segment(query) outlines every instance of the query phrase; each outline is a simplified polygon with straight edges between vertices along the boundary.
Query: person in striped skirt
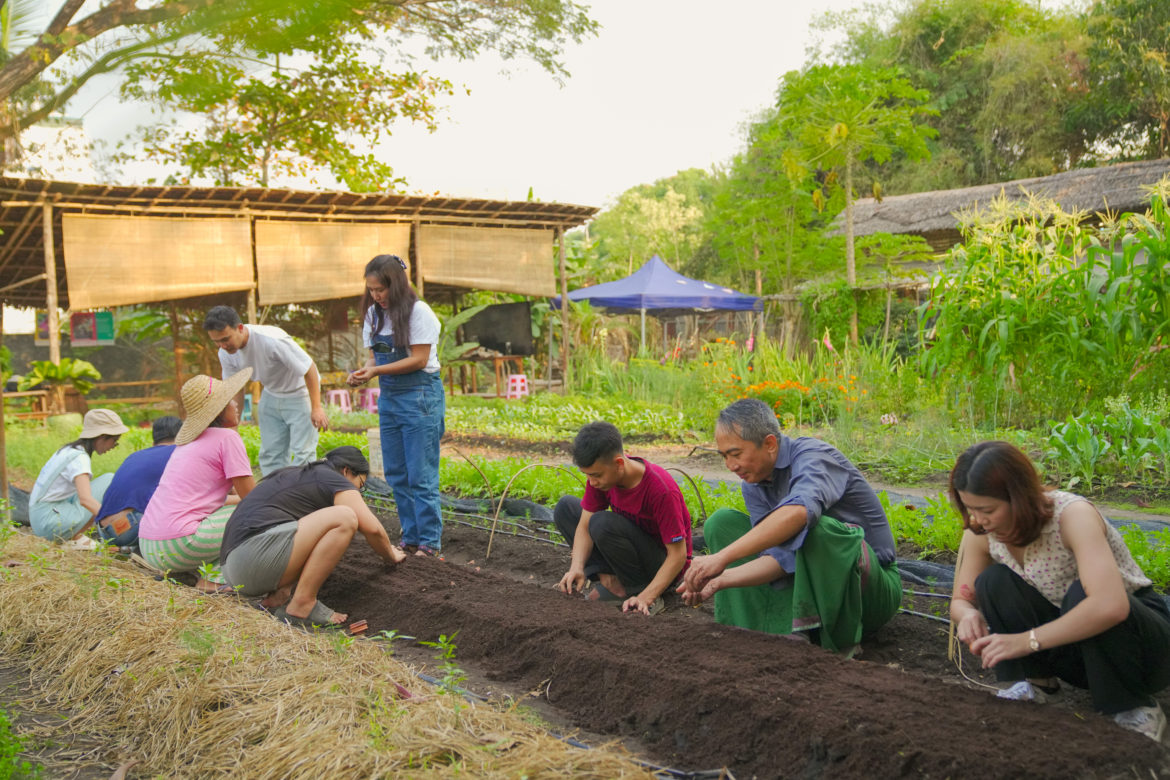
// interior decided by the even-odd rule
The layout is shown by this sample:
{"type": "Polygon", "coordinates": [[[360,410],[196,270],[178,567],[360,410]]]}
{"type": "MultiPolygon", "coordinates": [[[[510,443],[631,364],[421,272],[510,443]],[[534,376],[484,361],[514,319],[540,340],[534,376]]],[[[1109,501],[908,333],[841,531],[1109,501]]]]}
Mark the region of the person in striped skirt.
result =
{"type": "Polygon", "coordinates": [[[230,591],[215,566],[218,562],[224,529],[235,505],[255,487],[252,469],[244,444],[236,429],[239,423],[239,410],[235,397],[251,377],[251,368],[246,368],[221,382],[207,375],[194,376],[183,385],[180,396],[186,417],[175,440],[175,450],[144,513],[139,529],[139,543],[143,558],[153,567],[167,572],[201,572],[195,587],[205,592],[230,591]]]}

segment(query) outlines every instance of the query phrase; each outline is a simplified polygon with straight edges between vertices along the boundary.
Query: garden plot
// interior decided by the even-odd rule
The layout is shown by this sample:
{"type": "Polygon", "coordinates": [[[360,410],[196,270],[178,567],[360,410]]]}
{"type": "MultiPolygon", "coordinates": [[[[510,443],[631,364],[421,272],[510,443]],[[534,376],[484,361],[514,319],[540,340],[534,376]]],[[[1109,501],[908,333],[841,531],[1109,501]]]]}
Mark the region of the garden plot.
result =
{"type": "Polygon", "coordinates": [[[622,614],[608,606],[581,603],[551,589],[567,563],[567,551],[531,540],[497,536],[491,560],[482,560],[487,534],[450,525],[445,541],[447,561],[414,558],[389,571],[362,542],[354,544],[320,596],[335,609],[368,620],[370,635],[387,629],[428,641],[455,634],[457,663],[521,692],[534,690],[570,724],[598,733],[635,739],[654,761],[692,771],[728,767],[738,776],[1114,777],[1170,773],[1170,755],[1146,738],[1122,730],[1084,706],[1047,707],[997,700],[985,691],[947,684],[939,670],[945,662],[945,637],[931,621],[902,615],[863,650],[862,660],[847,661],[799,641],[715,625],[705,612],[677,606],[654,618],[622,614]]]}

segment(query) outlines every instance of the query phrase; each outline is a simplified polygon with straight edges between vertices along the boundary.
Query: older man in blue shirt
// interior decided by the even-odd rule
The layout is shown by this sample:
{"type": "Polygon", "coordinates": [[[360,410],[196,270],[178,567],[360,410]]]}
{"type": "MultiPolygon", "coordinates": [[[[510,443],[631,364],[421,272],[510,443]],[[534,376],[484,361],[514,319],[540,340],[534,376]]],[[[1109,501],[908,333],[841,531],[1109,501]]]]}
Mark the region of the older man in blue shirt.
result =
{"type": "Polygon", "coordinates": [[[716,445],[728,468],[743,480],[742,492],[749,515],[728,508],[714,512],[703,527],[710,554],[695,558],[679,590],[685,602],[694,605],[714,596],[717,622],[772,633],[805,632],[823,646],[843,652],[853,651],[863,635],[874,631],[895,615],[902,595],[894,539],[879,499],[855,466],[830,444],[811,438],[792,439],[781,434],[773,411],[761,401],[743,398],[724,409],[716,423],[716,445]]]}

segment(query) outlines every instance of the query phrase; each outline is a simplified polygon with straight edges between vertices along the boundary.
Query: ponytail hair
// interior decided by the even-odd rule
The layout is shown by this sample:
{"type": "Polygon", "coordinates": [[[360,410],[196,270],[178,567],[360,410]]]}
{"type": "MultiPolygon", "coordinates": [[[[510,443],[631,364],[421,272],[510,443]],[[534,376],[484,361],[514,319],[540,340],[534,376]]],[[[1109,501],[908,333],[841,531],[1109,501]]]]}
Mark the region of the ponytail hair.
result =
{"type": "Polygon", "coordinates": [[[339,473],[343,468],[347,468],[357,476],[368,476],[370,469],[369,462],[358,447],[345,445],[333,449],[326,453],[323,461],[339,473]]]}

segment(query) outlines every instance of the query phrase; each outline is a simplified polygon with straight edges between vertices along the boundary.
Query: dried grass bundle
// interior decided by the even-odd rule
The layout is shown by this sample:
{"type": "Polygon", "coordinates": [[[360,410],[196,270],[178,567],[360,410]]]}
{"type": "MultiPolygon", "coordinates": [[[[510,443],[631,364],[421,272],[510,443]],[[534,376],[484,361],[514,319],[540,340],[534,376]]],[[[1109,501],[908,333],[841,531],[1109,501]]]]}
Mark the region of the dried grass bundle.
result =
{"type": "Polygon", "coordinates": [[[431,689],[385,651],[385,644],[332,633],[312,634],[282,626],[233,597],[207,597],[174,582],[160,582],[128,564],[100,554],[69,552],[20,533],[0,542],[0,553],[20,564],[0,571],[0,651],[29,660],[35,685],[54,706],[69,709],[75,728],[108,736],[110,764],[132,757],[143,760],[135,773],[198,778],[233,775],[254,778],[327,777],[383,777],[423,770],[430,776],[519,777],[649,777],[619,749],[583,750],[571,747],[515,713],[477,704],[431,689]],[[398,685],[426,694],[404,699],[398,685]]]}

